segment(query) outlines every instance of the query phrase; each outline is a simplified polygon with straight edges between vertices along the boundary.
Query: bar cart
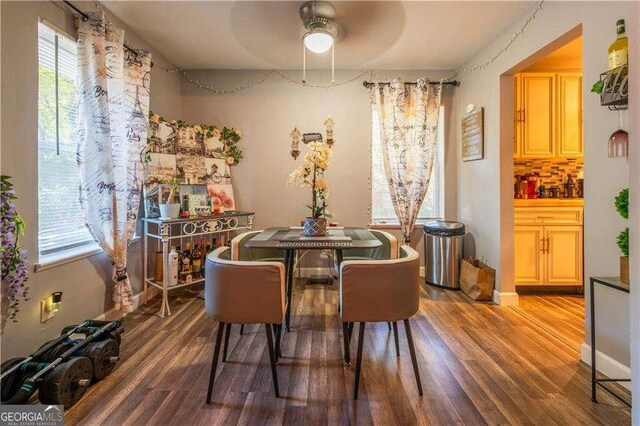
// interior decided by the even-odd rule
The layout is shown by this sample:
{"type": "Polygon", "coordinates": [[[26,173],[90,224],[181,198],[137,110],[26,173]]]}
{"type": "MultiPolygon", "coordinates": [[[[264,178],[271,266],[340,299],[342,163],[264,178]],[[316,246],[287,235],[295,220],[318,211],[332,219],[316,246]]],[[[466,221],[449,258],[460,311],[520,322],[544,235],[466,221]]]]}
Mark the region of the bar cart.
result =
{"type": "MultiPolygon", "coordinates": [[[[146,304],[148,297],[148,284],[162,290],[162,304],[158,314],[161,319],[171,314],[168,298],[168,291],[205,282],[203,277],[187,282],[183,282],[169,287],[169,254],[172,243],[178,241],[180,246],[183,240],[192,243],[196,237],[211,242],[220,242],[222,236],[229,242],[232,232],[252,229],[254,213],[250,212],[235,211],[205,217],[199,216],[175,219],[161,218],[143,218],[144,229],[143,248],[144,253],[143,268],[143,285],[146,304]],[[150,240],[154,240],[162,252],[162,281],[157,281],[148,274],[149,264],[148,253],[150,240]]],[[[214,248],[221,244],[211,244],[214,248]]]]}

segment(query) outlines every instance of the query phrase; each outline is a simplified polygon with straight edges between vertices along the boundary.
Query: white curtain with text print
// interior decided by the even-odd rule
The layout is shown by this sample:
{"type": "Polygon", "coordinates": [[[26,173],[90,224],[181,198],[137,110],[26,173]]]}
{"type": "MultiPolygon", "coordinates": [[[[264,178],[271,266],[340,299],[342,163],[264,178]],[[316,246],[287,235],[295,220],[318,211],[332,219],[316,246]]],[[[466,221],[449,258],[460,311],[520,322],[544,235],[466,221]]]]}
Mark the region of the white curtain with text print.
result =
{"type": "Polygon", "coordinates": [[[113,299],[116,308],[128,312],[132,310],[133,294],[127,270],[127,247],[134,234],[138,212],[142,179],[142,165],[140,154],[146,144],[148,120],[151,55],[145,51],[130,52],[124,48],[124,30],[112,27],[102,11],[89,13],[89,19],[78,19],[78,72],[79,109],[78,126],[79,143],[77,156],[80,178],[80,200],[85,216],[86,224],[94,238],[105,251],[114,266],[113,277],[113,299]]]}

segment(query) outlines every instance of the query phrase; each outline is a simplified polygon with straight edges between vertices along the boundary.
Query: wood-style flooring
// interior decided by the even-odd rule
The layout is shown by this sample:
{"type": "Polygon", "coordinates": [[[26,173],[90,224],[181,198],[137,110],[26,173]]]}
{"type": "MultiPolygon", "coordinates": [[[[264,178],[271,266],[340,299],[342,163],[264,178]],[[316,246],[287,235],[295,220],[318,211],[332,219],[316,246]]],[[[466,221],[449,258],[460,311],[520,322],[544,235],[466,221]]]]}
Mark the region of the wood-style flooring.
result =
{"type": "Polygon", "coordinates": [[[630,424],[630,410],[600,391],[600,404],[590,401],[590,369],[578,359],[583,330],[582,299],[576,297],[524,296],[518,309],[471,301],[462,294],[423,286],[419,313],[410,320],[425,394],[418,395],[403,327],[399,327],[401,356],[396,358],[392,334],[385,324],[367,324],[359,401],[353,402],[354,366],[343,365],[341,325],[337,311],[337,286],[306,286],[299,281],[293,299],[292,330],[282,338],[282,358],[278,367],[281,399],[274,398],[264,326],[247,325],[244,336],[239,336],[238,325],[232,329],[229,360],[219,365],[211,406],[204,403],[217,323],[208,318],[196,291],[177,292],[171,301],[173,316],[162,319],[155,316],[160,302],[156,298],[126,317],[120,365],[107,379],[91,387],[82,400],[65,414],[65,424],[109,425],[142,424],[169,425],[224,424],[268,424],[309,425],[368,424],[387,425],[404,424],[617,424],[630,424]]]}

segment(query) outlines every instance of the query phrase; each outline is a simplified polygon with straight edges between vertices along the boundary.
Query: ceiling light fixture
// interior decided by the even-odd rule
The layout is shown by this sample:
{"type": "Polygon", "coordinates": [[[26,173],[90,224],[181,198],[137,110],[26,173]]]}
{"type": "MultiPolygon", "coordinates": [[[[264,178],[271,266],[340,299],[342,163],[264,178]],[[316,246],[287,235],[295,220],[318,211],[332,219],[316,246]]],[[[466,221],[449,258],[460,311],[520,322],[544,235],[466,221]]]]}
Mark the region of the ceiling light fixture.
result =
{"type": "Polygon", "coordinates": [[[331,49],[332,63],[332,83],[335,82],[335,42],[341,31],[335,21],[335,9],[331,3],[327,1],[308,1],[301,6],[299,13],[305,28],[307,30],[303,37],[303,83],[306,83],[306,49],[317,54],[323,53],[331,49]]]}

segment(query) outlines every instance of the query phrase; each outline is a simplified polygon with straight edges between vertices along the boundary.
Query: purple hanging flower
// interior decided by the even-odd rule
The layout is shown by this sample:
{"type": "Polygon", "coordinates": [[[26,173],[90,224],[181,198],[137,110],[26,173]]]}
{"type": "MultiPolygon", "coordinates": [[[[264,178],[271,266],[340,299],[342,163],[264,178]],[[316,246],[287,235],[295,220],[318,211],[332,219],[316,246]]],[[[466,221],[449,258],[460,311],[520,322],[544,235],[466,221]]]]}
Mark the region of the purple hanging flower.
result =
{"type": "Polygon", "coordinates": [[[28,280],[26,263],[27,257],[27,251],[20,248],[18,242],[19,238],[24,232],[24,222],[17,212],[13,203],[16,198],[9,176],[2,175],[1,179],[0,196],[0,242],[1,276],[2,285],[6,287],[6,291],[9,303],[9,318],[15,322],[19,311],[20,301],[28,302],[28,280]]]}

